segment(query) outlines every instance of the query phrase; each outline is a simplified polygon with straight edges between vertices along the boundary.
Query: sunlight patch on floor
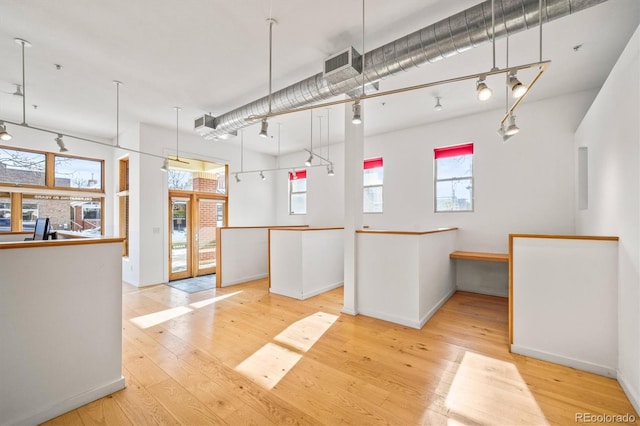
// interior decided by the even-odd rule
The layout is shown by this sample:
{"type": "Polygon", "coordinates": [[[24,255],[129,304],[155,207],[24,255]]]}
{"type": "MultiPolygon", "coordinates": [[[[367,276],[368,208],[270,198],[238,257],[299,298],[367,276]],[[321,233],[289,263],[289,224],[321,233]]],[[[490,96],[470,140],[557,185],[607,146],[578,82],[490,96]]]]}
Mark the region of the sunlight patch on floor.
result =
{"type": "Polygon", "coordinates": [[[191,312],[194,310],[185,306],[181,306],[141,316],[130,319],[130,321],[139,327],[143,329],[149,328],[191,312]]]}
{"type": "Polygon", "coordinates": [[[470,352],[466,352],[452,382],[445,401],[451,425],[457,425],[461,423],[470,423],[484,425],[502,425],[507,424],[530,425],[545,425],[549,424],[527,385],[522,378],[514,364],[470,352]]]}
{"type": "Polygon", "coordinates": [[[282,332],[274,338],[274,341],[287,345],[304,352],[308,351],[333,324],[338,318],[338,316],[321,312],[317,313],[297,321],[289,326],[282,332]]]}
{"type": "Polygon", "coordinates": [[[267,343],[237,366],[236,370],[268,390],[272,389],[295,365],[303,356],[302,352],[307,352],[336,321],[338,316],[321,312],[317,312],[293,323],[274,338],[277,343],[267,343]],[[285,345],[296,350],[295,352],[281,345],[285,345]]]}
{"type": "Polygon", "coordinates": [[[137,317],[130,319],[130,321],[140,328],[143,329],[149,328],[189,313],[201,308],[212,304],[243,292],[238,290],[237,292],[231,293],[192,303],[187,306],[176,307],[137,317]]]}
{"type": "Polygon", "coordinates": [[[217,302],[238,294],[242,293],[242,291],[239,291],[235,292],[219,296],[213,298],[207,299],[197,302],[192,303],[187,306],[189,306],[195,309],[197,309],[213,304],[217,302]]]}
{"type": "Polygon", "coordinates": [[[300,354],[273,343],[268,343],[255,352],[236,367],[236,370],[252,380],[257,384],[268,390],[272,389],[295,365],[303,356],[300,354]]]}

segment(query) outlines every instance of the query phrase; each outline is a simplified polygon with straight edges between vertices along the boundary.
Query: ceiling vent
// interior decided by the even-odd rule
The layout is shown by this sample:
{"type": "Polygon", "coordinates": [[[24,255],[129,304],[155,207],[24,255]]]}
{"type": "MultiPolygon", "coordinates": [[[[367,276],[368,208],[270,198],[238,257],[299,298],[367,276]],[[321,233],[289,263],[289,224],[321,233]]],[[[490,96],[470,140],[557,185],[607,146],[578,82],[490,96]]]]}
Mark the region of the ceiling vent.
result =
{"type": "Polygon", "coordinates": [[[205,136],[211,133],[215,130],[215,117],[209,114],[205,114],[195,119],[194,124],[194,128],[196,132],[202,136],[205,136]]]}
{"type": "Polygon", "coordinates": [[[323,76],[328,82],[333,84],[341,82],[361,74],[362,66],[361,55],[352,47],[350,47],[342,51],[333,55],[325,60],[323,76]]]}

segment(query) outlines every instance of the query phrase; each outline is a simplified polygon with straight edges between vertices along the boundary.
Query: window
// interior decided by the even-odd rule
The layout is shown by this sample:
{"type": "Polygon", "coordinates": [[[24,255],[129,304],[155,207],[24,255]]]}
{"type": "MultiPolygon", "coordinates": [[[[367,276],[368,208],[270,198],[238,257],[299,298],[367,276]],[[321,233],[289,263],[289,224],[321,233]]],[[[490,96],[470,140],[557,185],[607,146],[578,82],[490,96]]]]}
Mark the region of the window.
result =
{"type": "Polygon", "coordinates": [[[54,230],[62,230],[80,232],[87,235],[100,235],[102,228],[102,219],[103,199],[99,197],[91,197],[68,195],[34,194],[22,194],[22,231],[33,231],[37,218],[48,217],[54,230]]]}
{"type": "Polygon", "coordinates": [[[299,170],[297,171],[289,172],[289,198],[290,214],[306,214],[307,206],[307,174],[306,170],[299,170]]]}
{"type": "Polygon", "coordinates": [[[119,236],[124,239],[122,257],[128,257],[129,249],[129,158],[124,158],[119,161],[119,236]]]}
{"type": "Polygon", "coordinates": [[[363,213],[383,213],[383,178],[384,174],[383,163],[383,159],[381,157],[364,160],[363,185],[363,213]]]}
{"type": "MultiPolygon", "coordinates": [[[[210,171],[200,171],[186,170],[174,168],[170,168],[168,172],[168,188],[171,190],[181,190],[197,192],[201,192],[215,194],[226,194],[226,167],[220,167],[216,165],[218,167],[210,171]]],[[[212,165],[215,163],[209,163],[201,162],[207,165],[212,165]]]]}
{"type": "Polygon", "coordinates": [[[28,151],[4,148],[0,148],[0,183],[19,186],[46,186],[46,154],[37,152],[28,151]]]}
{"type": "Polygon", "coordinates": [[[439,148],[434,149],[435,169],[435,212],[441,212],[464,211],[473,211],[473,143],[439,148]]]}
{"type": "Polygon", "coordinates": [[[54,166],[54,187],[102,190],[102,161],[77,158],[59,155],[55,155],[54,166]]]}
{"type": "Polygon", "coordinates": [[[0,185],[52,188],[59,189],[80,189],[84,191],[103,192],[103,169],[104,162],[100,160],[72,157],[52,153],[0,147],[0,185]]]}

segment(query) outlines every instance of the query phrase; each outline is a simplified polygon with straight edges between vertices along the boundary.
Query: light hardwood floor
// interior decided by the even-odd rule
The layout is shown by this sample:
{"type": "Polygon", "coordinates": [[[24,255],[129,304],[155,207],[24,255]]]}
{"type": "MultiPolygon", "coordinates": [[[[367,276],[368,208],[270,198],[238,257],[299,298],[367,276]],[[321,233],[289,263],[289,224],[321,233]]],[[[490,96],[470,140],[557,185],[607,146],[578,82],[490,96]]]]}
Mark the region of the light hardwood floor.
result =
{"type": "Polygon", "coordinates": [[[301,302],[268,293],[266,279],[255,282],[190,294],[163,285],[139,289],[123,284],[123,371],[128,388],[49,421],[50,425],[101,425],[309,424],[474,425],[575,424],[576,413],[637,415],[615,380],[508,353],[507,340],[507,299],[457,292],[421,331],[361,316],[341,315],[342,288],[301,302]]]}

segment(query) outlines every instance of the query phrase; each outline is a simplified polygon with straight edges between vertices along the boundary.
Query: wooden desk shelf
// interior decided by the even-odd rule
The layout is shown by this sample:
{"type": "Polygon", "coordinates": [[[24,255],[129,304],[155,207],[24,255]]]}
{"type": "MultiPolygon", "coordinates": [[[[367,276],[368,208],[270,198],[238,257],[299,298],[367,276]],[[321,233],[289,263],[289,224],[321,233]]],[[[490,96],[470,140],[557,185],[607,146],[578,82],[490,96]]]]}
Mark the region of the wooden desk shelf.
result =
{"type": "Polygon", "coordinates": [[[452,259],[459,259],[474,260],[495,262],[499,262],[508,263],[509,259],[508,254],[504,253],[473,252],[463,251],[454,251],[448,256],[452,259]]]}

